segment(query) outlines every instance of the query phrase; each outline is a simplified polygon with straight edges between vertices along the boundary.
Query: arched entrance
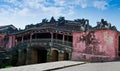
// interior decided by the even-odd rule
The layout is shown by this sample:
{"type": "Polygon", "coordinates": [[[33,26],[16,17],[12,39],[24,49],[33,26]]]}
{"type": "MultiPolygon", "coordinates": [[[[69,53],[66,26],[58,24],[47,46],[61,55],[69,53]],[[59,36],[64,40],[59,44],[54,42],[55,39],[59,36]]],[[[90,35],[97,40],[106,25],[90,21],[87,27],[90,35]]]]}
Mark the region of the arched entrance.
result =
{"type": "Polygon", "coordinates": [[[31,64],[34,64],[38,62],[38,53],[37,49],[33,48],[31,50],[31,64]]]}
{"type": "Polygon", "coordinates": [[[47,50],[38,50],[38,63],[45,63],[47,60],[47,50]]]}
{"type": "Polygon", "coordinates": [[[52,52],[52,56],[51,61],[58,61],[59,54],[57,50],[53,50],[52,52]]]}
{"type": "Polygon", "coordinates": [[[64,60],[69,60],[69,53],[65,52],[64,53],[64,60]]]}
{"type": "Polygon", "coordinates": [[[47,60],[47,50],[44,49],[32,48],[31,53],[31,64],[40,63],[45,63],[47,60]]]}

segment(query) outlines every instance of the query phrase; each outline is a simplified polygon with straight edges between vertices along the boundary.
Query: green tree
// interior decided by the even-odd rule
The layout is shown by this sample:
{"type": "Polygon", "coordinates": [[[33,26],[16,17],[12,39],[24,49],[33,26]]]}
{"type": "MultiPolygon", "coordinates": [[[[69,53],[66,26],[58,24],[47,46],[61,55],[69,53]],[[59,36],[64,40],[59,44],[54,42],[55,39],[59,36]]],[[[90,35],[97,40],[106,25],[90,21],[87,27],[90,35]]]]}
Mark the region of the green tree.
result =
{"type": "Polygon", "coordinates": [[[50,20],[51,23],[57,22],[56,21],[53,16],[52,16],[50,20]]]}
{"type": "Polygon", "coordinates": [[[44,18],[46,19],[42,19],[42,23],[45,24],[48,22],[48,19],[44,18]]]}
{"type": "Polygon", "coordinates": [[[60,25],[64,25],[65,23],[66,22],[64,17],[59,17],[58,22],[59,27],[60,25]]]}

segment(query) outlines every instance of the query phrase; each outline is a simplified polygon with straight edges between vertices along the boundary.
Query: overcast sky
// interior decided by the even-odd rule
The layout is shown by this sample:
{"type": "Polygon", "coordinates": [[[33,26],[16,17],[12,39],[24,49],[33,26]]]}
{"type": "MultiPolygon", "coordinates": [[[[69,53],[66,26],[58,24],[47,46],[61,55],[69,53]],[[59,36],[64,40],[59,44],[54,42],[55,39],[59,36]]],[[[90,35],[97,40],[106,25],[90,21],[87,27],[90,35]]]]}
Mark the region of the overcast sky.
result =
{"type": "Polygon", "coordinates": [[[103,18],[113,25],[115,25],[120,31],[120,24],[119,26],[120,16],[120,0],[0,0],[0,26],[5,25],[7,25],[12,24],[18,28],[22,28],[22,29],[28,24],[35,24],[41,22],[41,19],[46,18],[50,19],[52,15],[53,16],[57,19],[59,16],[63,16],[68,20],[73,20],[79,18],[79,19],[84,18],[89,19],[92,26],[95,26],[97,21],[100,21],[102,17],[103,18]]]}

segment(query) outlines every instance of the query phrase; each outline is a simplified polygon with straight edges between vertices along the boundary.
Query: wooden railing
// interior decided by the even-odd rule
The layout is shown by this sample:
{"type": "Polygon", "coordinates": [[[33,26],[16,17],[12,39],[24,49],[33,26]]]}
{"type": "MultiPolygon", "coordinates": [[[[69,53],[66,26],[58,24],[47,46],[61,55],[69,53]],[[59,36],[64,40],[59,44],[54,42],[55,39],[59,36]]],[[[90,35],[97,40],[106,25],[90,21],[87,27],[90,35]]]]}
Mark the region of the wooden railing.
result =
{"type": "Polygon", "coordinates": [[[22,41],[17,43],[18,47],[20,45],[30,44],[35,43],[39,43],[37,44],[42,43],[46,43],[50,46],[54,46],[55,43],[57,46],[57,43],[60,47],[60,45],[63,46],[67,46],[72,47],[72,42],[65,41],[63,42],[62,40],[54,39],[50,40],[52,39],[33,39],[31,40],[24,40],[22,43],[22,41]]]}

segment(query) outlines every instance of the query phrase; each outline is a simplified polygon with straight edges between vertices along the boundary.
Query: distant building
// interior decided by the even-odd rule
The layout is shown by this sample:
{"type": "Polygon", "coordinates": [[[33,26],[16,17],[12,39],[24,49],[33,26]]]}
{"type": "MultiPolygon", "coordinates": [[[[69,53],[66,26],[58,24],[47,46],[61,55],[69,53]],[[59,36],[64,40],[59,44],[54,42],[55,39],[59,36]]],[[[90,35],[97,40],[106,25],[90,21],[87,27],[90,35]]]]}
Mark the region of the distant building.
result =
{"type": "Polygon", "coordinates": [[[16,27],[12,25],[7,25],[3,26],[0,26],[0,34],[9,34],[14,33],[18,31],[16,27]]]}
{"type": "Polygon", "coordinates": [[[10,44],[10,42],[9,42],[11,38],[9,38],[10,33],[11,34],[14,33],[18,31],[16,27],[14,27],[13,25],[0,26],[0,65],[1,65],[0,68],[2,65],[9,64],[9,60],[10,60],[10,54],[7,51],[8,50],[8,47],[9,45],[8,44],[10,44]],[[8,46],[7,45],[8,45],[8,46]]]}

